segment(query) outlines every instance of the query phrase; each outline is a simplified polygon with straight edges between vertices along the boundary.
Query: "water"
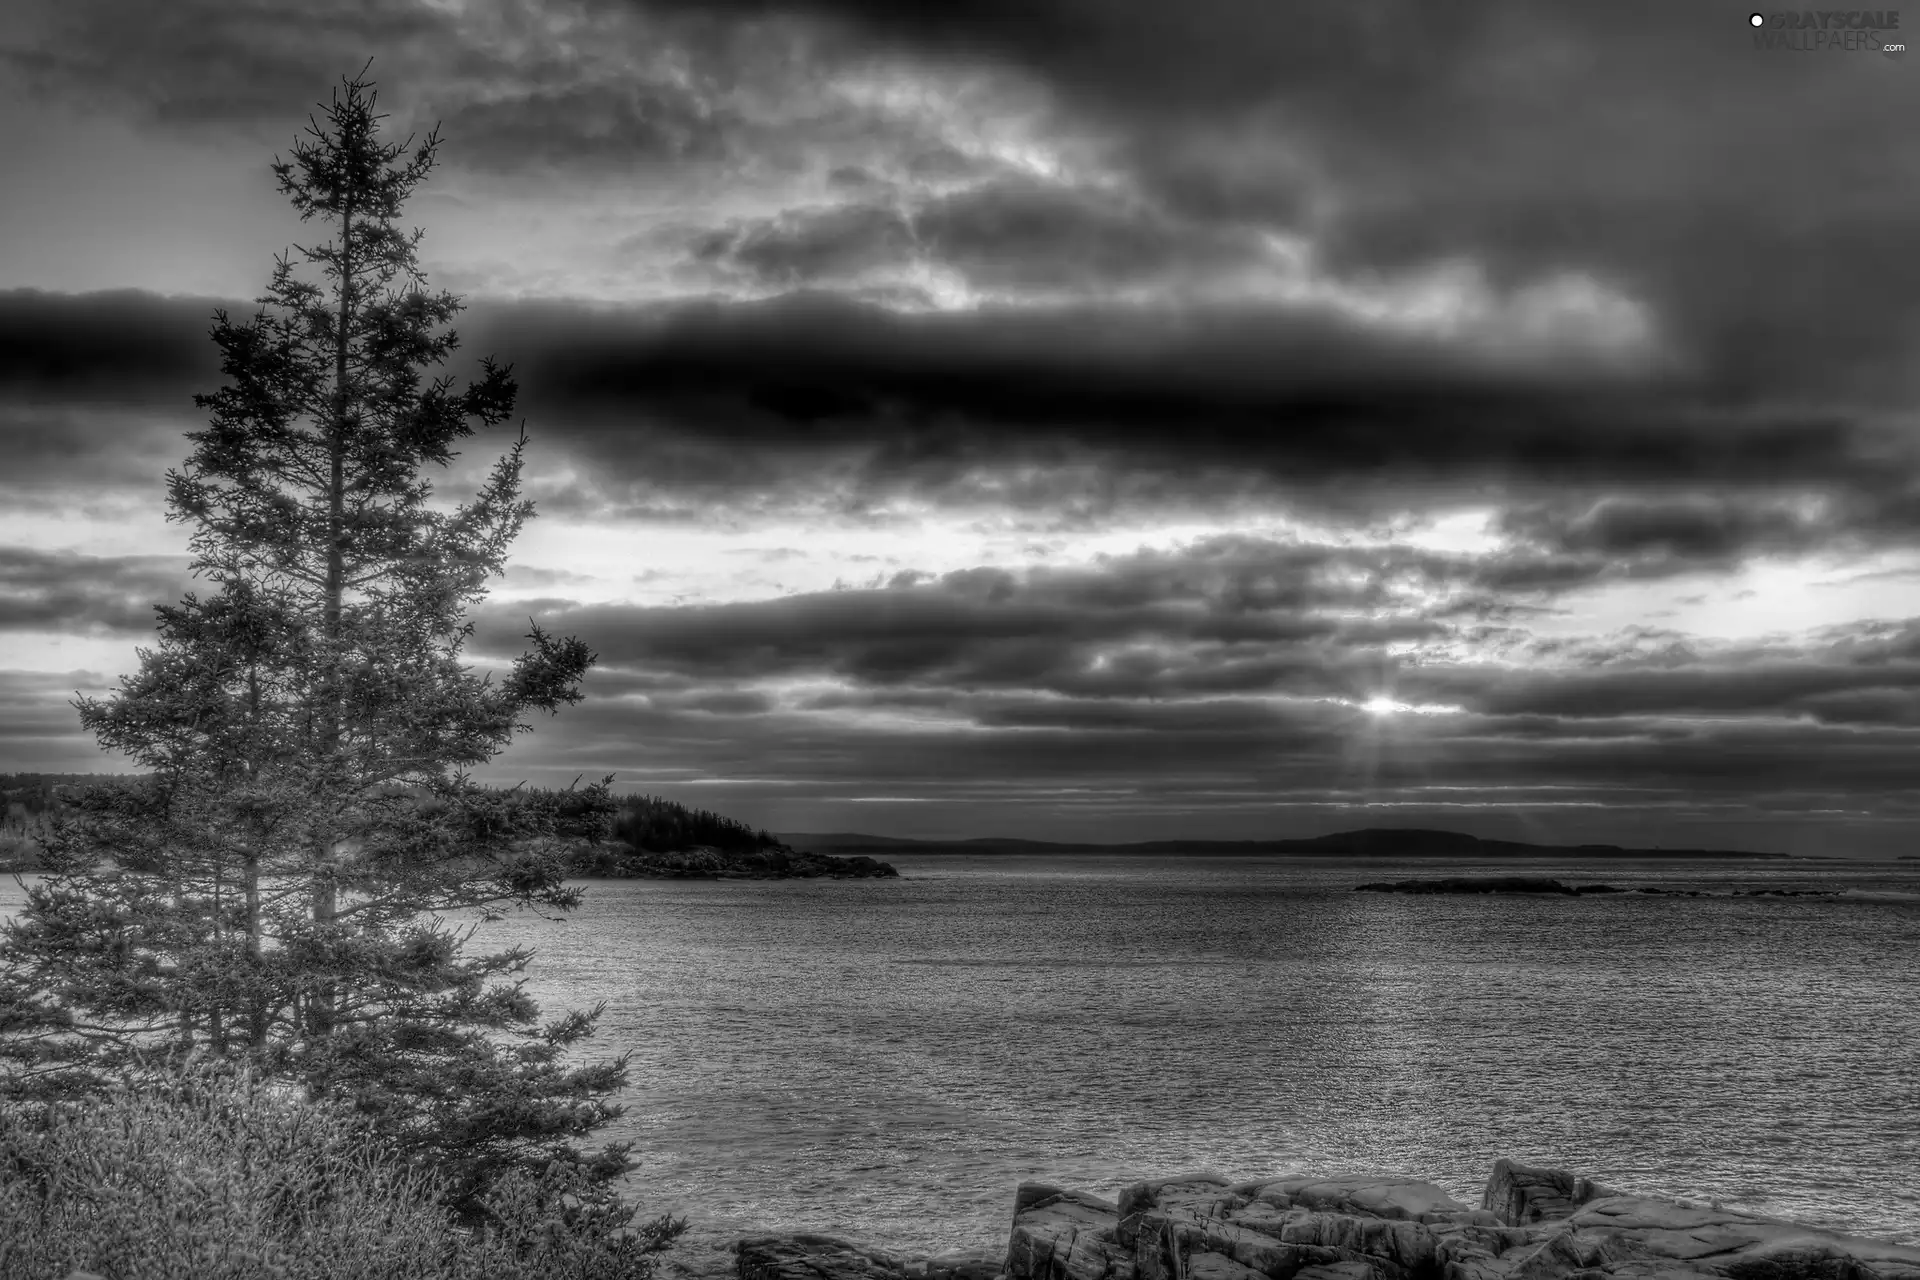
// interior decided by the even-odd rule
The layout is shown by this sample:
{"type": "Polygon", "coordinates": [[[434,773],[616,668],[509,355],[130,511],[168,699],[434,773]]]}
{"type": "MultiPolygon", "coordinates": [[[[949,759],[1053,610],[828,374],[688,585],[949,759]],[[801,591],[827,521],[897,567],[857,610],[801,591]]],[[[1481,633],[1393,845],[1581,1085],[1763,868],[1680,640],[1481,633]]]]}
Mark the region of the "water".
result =
{"type": "MultiPolygon", "coordinates": [[[[688,1213],[711,1231],[814,1228],[917,1251],[1004,1241],[1014,1184],[1031,1178],[1110,1194],[1132,1178],[1205,1168],[1240,1177],[1299,1169],[1413,1171],[1474,1202],[1497,1156],[1567,1167],[1633,1189],[1690,1196],[1920,1242],[1920,900],[1419,897],[1350,893],[1358,881],[1475,868],[1243,859],[904,857],[902,882],[595,882],[571,923],[505,920],[486,935],[539,946],[534,989],[550,1008],[606,1000],[601,1040],[634,1053],[629,1129],[643,1163],[634,1190],[648,1204],[688,1213]]],[[[1920,890],[1920,867],[1753,865],[1496,867],[1582,879],[1920,890]]]]}
{"type": "Polygon", "coordinates": [[[635,1198],[694,1218],[694,1248],[749,1230],[823,1230],[915,1252],[1004,1242],[1015,1183],[1031,1178],[1108,1194],[1133,1178],[1206,1168],[1245,1178],[1293,1169],[1411,1171],[1474,1203],[1497,1156],[1573,1169],[1627,1188],[1692,1197],[1915,1243],[1920,1227],[1920,898],[1920,864],[1498,865],[1377,863],[1361,868],[1272,859],[907,857],[899,881],[591,881],[584,907],[564,923],[522,915],[482,926],[475,944],[525,942],[539,949],[530,988],[549,1012],[606,1001],[596,1052],[632,1051],[631,1111],[614,1135],[636,1142],[635,1198]],[[1483,871],[1541,873],[1578,881],[1817,887],[1894,891],[1883,899],[1419,897],[1350,893],[1361,880],[1483,871]]]}

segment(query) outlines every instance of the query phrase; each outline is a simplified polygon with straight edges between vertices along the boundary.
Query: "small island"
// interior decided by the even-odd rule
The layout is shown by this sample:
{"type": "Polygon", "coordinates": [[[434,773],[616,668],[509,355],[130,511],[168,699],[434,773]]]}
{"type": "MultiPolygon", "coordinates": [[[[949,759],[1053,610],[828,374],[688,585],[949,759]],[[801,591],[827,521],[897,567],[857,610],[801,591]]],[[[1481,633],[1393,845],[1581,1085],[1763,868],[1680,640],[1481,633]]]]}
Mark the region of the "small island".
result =
{"type": "Polygon", "coordinates": [[[1520,876],[1490,876],[1486,877],[1451,877],[1368,883],[1356,886],[1354,891],[1421,895],[1432,894],[1472,895],[1504,894],[1578,896],[1633,893],[1659,896],[1714,897],[1837,897],[1843,894],[1838,890],[1808,890],[1779,888],[1739,889],[1718,893],[1705,890],[1647,886],[1627,887],[1605,884],[1569,885],[1555,878],[1520,876]]]}
{"type": "Polygon", "coordinates": [[[842,856],[794,848],[774,835],[732,818],[706,810],[696,810],[661,797],[632,795],[620,797],[609,841],[576,849],[572,861],[572,874],[586,877],[687,879],[886,878],[899,876],[895,867],[865,855],[842,856]]]}
{"type": "Polygon", "coordinates": [[[626,844],[606,844],[580,852],[573,860],[572,872],[581,877],[683,879],[888,878],[900,874],[892,865],[864,855],[845,857],[802,852],[777,844],[744,850],[729,850],[706,844],[671,850],[642,850],[626,844]]]}
{"type": "MultiPolygon", "coordinates": [[[[567,856],[571,875],[587,878],[728,879],[832,878],[853,879],[898,877],[895,867],[864,854],[839,855],[794,848],[776,837],[730,817],[652,796],[630,795],[617,798],[609,838],[595,842],[576,841],[567,856]]],[[[42,869],[42,839],[78,792],[90,787],[138,781],[145,775],[28,774],[0,774],[0,808],[6,815],[0,830],[0,873],[24,873],[42,869]]]]}

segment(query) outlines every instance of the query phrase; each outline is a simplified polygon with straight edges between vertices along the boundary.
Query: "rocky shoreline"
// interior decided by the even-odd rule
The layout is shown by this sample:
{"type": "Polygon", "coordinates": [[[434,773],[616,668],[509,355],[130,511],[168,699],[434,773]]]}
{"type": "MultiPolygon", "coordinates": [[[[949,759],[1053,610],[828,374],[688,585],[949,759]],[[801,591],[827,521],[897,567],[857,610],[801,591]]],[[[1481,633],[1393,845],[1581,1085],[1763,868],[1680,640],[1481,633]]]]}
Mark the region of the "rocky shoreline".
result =
{"type": "Polygon", "coordinates": [[[1133,1184],[1114,1201],[1033,1182],[1017,1188],[1008,1247],[912,1258],[821,1234],[748,1236],[731,1247],[736,1280],[1897,1280],[1920,1280],[1920,1249],[1728,1209],[1619,1191],[1566,1172],[1498,1160],[1478,1206],[1462,1204],[1436,1185],[1405,1177],[1368,1175],[1299,1175],[1237,1183],[1207,1173],[1133,1184]]]}
{"type": "Polygon", "coordinates": [[[1802,890],[1774,888],[1729,891],[1718,893],[1706,890],[1669,888],[1662,886],[1640,886],[1630,888],[1606,884],[1570,885],[1554,878],[1517,876],[1453,877],[1368,883],[1356,886],[1354,891],[1408,894],[1525,894],[1573,896],[1632,893],[1661,896],[1778,897],[1840,897],[1842,893],[1836,890],[1802,890]]]}

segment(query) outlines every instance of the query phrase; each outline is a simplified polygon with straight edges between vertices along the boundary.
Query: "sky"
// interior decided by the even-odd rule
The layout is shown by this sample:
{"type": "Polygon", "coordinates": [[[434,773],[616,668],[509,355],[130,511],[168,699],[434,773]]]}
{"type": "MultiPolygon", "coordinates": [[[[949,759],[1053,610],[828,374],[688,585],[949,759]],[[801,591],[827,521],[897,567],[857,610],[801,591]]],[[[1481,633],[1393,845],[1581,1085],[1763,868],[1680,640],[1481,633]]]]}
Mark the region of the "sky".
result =
{"type": "MultiPolygon", "coordinates": [[[[802,0],[249,0],[16,0],[0,44],[0,770],[126,770],[80,731],[71,697],[109,691],[153,638],[153,605],[191,589],[184,527],[166,522],[163,480],[221,375],[207,331],[215,307],[249,307],[280,252],[307,236],[269,171],[337,81],[370,59],[393,136],[442,129],[441,165],[407,209],[431,283],[464,295],[458,376],[488,353],[515,367],[537,515],[474,623],[478,666],[518,653],[530,617],[600,654],[582,704],[538,723],[480,777],[553,786],[584,773],[782,830],[1089,840],[1291,837],[1370,826],[1435,826],[1502,838],[1872,855],[1920,849],[1920,57],[1841,37],[1841,20],[1700,1],[802,0]]],[[[506,441],[481,435],[436,484],[449,501],[473,489],[506,441]]]]}

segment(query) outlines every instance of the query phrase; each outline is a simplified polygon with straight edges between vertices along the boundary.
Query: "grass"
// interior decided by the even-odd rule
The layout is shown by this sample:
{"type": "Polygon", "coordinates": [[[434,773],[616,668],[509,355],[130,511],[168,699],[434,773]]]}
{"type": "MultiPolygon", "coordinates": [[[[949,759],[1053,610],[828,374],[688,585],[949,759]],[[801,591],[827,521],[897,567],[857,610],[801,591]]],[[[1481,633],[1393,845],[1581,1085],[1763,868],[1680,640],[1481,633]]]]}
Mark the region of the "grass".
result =
{"type": "Polygon", "coordinates": [[[543,1181],[510,1176],[488,1201],[489,1224],[479,1232],[460,1229],[438,1201],[439,1188],[430,1173],[406,1165],[372,1143],[362,1125],[344,1112],[314,1105],[242,1077],[200,1072],[94,1102],[0,1107],[0,1275],[12,1280],[61,1280],[75,1270],[110,1280],[608,1280],[641,1280],[652,1273],[652,1258],[678,1231],[658,1224],[633,1229],[631,1208],[612,1212],[582,1201],[556,1170],[543,1181]]]}

